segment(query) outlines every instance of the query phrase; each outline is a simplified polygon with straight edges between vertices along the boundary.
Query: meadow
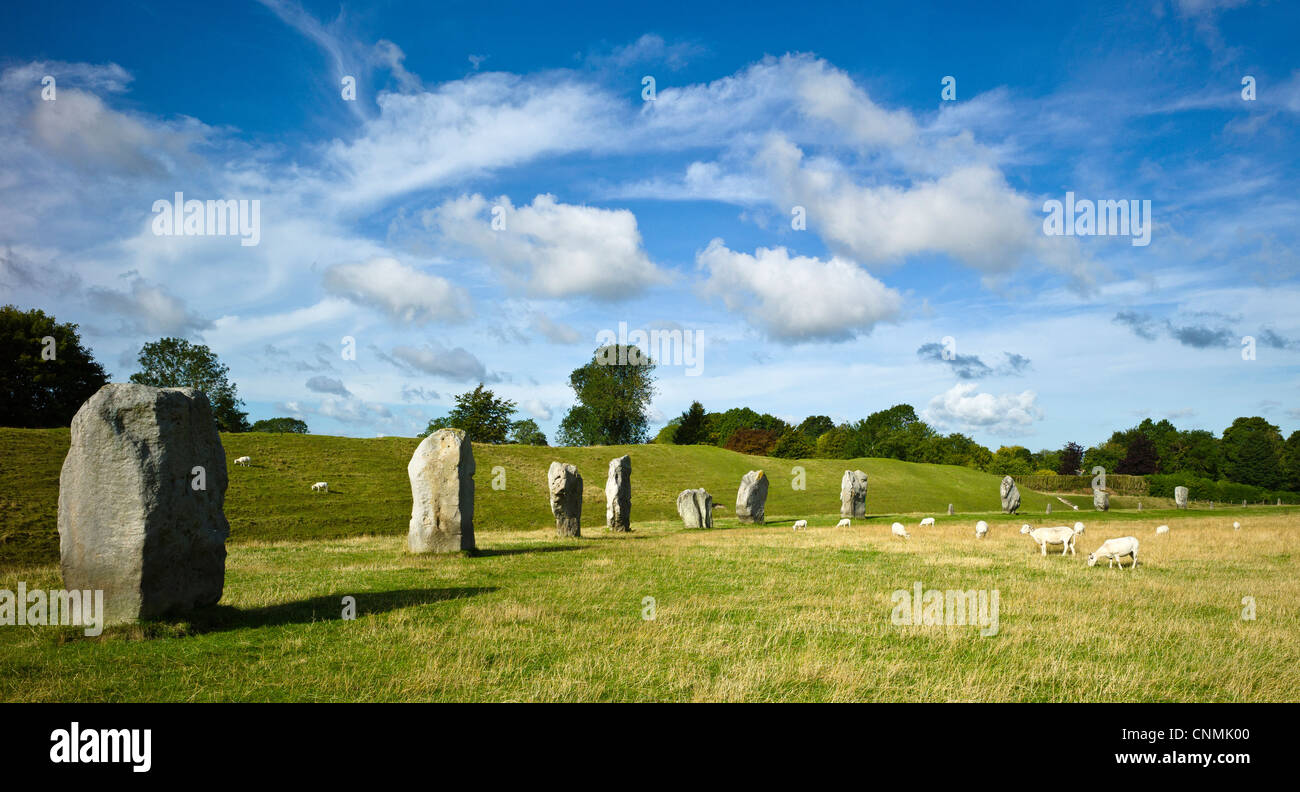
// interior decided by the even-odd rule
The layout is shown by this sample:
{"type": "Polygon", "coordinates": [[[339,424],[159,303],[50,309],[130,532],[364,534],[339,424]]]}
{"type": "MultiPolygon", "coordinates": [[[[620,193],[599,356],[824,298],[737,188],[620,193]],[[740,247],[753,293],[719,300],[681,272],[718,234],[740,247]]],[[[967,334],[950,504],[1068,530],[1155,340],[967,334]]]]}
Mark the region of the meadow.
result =
{"type": "MultiPolygon", "coordinates": [[[[372,701],[376,700],[601,701],[1295,701],[1300,695],[1300,563],[1288,543],[1300,518],[1300,507],[1261,507],[1179,511],[1147,498],[1142,512],[1122,498],[1108,514],[1069,511],[1049,494],[1023,492],[1022,515],[998,514],[997,477],[965,469],[877,460],[770,460],[702,447],[650,446],[566,449],[477,446],[477,555],[417,556],[403,551],[410,496],[404,468],[417,440],[273,435],[226,435],[226,457],[253,456],[254,468],[234,468],[226,506],[232,529],[222,604],[185,619],[116,627],[93,639],[71,627],[0,627],[0,701],[372,701]],[[984,638],[974,626],[896,626],[892,594],[918,582],[927,589],[998,590],[999,634],[984,638]],[[577,464],[585,477],[583,538],[557,540],[545,497],[544,468],[552,458],[577,464]],[[604,531],[603,486],[607,460],[628,451],[633,457],[633,533],[604,531]],[[760,466],[772,476],[767,526],[739,526],[731,515],[740,475],[760,466]],[[712,530],[684,530],[674,511],[677,491],[704,485],[725,508],[712,530]],[[1077,520],[1088,525],[1075,556],[1043,555],[1018,528],[1077,520]],[[847,467],[869,472],[868,518],[837,530],[839,477],[847,467]],[[1136,571],[1086,567],[1085,556],[1105,538],[1132,534],[1143,543],[1136,571]],[[895,518],[909,525],[911,541],[888,535],[895,518]],[[792,488],[790,468],[805,467],[806,490],[792,488]],[[331,482],[331,494],[312,496],[307,487],[320,478],[331,482]],[[976,540],[972,525],[982,517],[992,526],[988,539],[976,540]],[[505,490],[492,490],[493,466],[505,469],[505,490]],[[343,597],[355,597],[356,619],[343,619],[343,597]],[[1255,619],[1243,619],[1244,598],[1253,598],[1255,619]],[[937,517],[934,528],[916,527],[923,514],[937,517]],[[808,531],[790,530],[799,517],[810,520],[808,531]]],[[[0,467],[0,589],[60,587],[56,535],[50,539],[67,430],[0,430],[6,460],[24,448],[33,465],[0,467]]]]}

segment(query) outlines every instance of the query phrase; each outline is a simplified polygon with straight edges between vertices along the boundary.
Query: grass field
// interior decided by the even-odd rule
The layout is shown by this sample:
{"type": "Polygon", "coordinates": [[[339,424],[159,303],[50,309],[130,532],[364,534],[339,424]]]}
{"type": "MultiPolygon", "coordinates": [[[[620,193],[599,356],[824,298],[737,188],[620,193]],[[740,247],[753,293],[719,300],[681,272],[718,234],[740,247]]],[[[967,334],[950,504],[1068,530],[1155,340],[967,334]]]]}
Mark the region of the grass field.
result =
{"type": "MultiPolygon", "coordinates": [[[[111,628],[95,639],[73,628],[0,627],[0,701],[450,700],[876,700],[1295,701],[1300,695],[1300,563],[1288,544],[1300,519],[1297,507],[1188,511],[1158,510],[1064,513],[1058,501],[1050,522],[1085,521],[1077,556],[1042,555],[1017,529],[1022,522],[1042,524],[1047,495],[1024,493],[1027,517],[997,515],[997,478],[971,471],[880,460],[806,461],[808,489],[789,489],[789,462],[748,458],[709,448],[634,447],[634,532],[610,535],[602,529],[605,462],[625,449],[478,448],[478,556],[415,557],[402,551],[409,501],[404,465],[416,441],[251,435],[225,437],[228,459],[248,453],[260,467],[233,470],[227,508],[233,530],[222,604],[187,620],[111,628]],[[894,626],[892,594],[919,582],[927,589],[998,590],[999,634],[983,638],[974,626],[894,626]],[[551,457],[577,463],[587,479],[583,539],[555,539],[541,480],[551,457]],[[761,466],[773,477],[767,526],[738,526],[730,516],[740,473],[761,466]],[[681,529],[671,499],[679,489],[702,484],[729,508],[712,531],[681,529]],[[870,473],[869,519],[837,530],[839,476],[850,465],[870,473]],[[1136,571],[1086,567],[1085,556],[1105,538],[1133,534],[1142,541],[1136,571]],[[910,525],[911,541],[889,537],[888,524],[897,517],[910,525]],[[972,523],[981,516],[992,524],[989,539],[975,540],[972,523]],[[491,490],[491,467],[507,470],[507,489],[491,490]],[[322,478],[336,491],[313,499],[306,487],[322,478]],[[340,619],[344,596],[356,597],[357,619],[340,619]],[[1244,597],[1254,598],[1257,619],[1242,619],[1244,597]],[[916,528],[921,512],[938,517],[934,528],[916,528]],[[795,518],[809,518],[810,530],[791,532],[795,518]],[[654,597],[654,620],[645,620],[645,597],[654,597]],[[962,513],[950,519],[941,512],[951,500],[962,513]],[[1161,522],[1173,526],[1168,536],[1153,535],[1161,522]]],[[[0,505],[4,510],[0,589],[61,587],[58,570],[37,538],[47,529],[67,432],[0,430],[2,450],[41,453],[31,471],[0,470],[0,505]]]]}

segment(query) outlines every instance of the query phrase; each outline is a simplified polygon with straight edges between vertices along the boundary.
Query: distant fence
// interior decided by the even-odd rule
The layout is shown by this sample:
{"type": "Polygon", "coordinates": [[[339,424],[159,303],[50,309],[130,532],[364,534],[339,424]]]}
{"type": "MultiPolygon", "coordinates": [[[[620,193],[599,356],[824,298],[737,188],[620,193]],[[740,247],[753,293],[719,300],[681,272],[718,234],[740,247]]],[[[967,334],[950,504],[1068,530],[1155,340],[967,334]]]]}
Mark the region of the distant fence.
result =
{"type": "MultiPolygon", "coordinates": [[[[1093,476],[1060,475],[1053,476],[1045,475],[1023,475],[1012,477],[1019,488],[1038,491],[1091,494],[1093,476]]],[[[1121,495],[1148,495],[1148,482],[1145,477],[1135,475],[1107,474],[1105,478],[1106,490],[1112,494],[1121,495]]]]}

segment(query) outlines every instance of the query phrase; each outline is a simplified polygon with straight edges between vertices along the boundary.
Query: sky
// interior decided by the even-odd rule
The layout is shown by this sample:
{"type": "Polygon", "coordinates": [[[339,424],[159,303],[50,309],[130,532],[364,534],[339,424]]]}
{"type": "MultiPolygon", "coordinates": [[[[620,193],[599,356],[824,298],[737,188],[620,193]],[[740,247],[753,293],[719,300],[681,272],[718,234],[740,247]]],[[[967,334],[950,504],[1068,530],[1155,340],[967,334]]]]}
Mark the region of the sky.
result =
{"type": "Polygon", "coordinates": [[[1018,4],[997,15],[971,3],[587,4],[378,2],[354,5],[268,0],[187,8],[165,3],[21,3],[0,24],[0,300],[71,321],[116,382],[130,377],[142,343],[172,335],[209,345],[228,367],[252,420],[288,414],[322,435],[414,435],[482,381],[551,437],[574,399],[567,378],[607,338],[646,339],[658,364],[651,430],[699,400],[712,412],[744,406],[795,422],[815,413],[850,422],[904,401],[942,432],[964,432],[987,446],[1095,444],[1147,417],[1220,433],[1237,416],[1262,415],[1287,433],[1300,428],[1300,52],[1300,7],[1290,3],[1204,0],[1018,4]],[[222,201],[244,201],[244,226],[214,224],[222,201]],[[170,217],[176,194],[198,204],[170,217]]]}

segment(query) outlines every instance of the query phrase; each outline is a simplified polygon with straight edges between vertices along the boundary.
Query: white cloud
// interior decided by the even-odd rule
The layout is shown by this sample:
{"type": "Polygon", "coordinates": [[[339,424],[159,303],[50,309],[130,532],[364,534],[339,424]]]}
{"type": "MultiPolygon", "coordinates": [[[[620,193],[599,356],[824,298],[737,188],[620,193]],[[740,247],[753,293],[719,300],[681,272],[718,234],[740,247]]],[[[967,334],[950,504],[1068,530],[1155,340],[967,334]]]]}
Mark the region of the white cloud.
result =
{"type": "Polygon", "coordinates": [[[449,348],[436,341],[430,341],[418,347],[403,345],[392,348],[392,358],[400,365],[431,375],[457,381],[486,381],[490,379],[483,364],[472,354],[461,347],[449,348]]]}
{"type": "Polygon", "coordinates": [[[581,334],[574,328],[566,324],[554,321],[544,313],[536,312],[532,318],[532,329],[541,334],[551,342],[559,344],[569,344],[576,343],[581,338],[581,334]]]}
{"type": "Polygon", "coordinates": [[[180,300],[161,287],[148,284],[142,278],[135,278],[128,293],[97,287],[87,289],[87,301],[93,310],[116,314],[122,318],[124,327],[135,332],[156,335],[169,335],[186,336],[212,326],[213,323],[195,314],[180,300]]]}
{"type": "Polygon", "coordinates": [[[307,380],[305,386],[310,390],[318,393],[331,394],[347,398],[352,395],[344,385],[341,380],[321,375],[317,375],[307,380]]]}
{"type": "Polygon", "coordinates": [[[939,426],[967,432],[978,431],[1011,436],[1026,434],[1035,422],[1045,417],[1036,403],[1037,395],[1030,389],[1018,394],[1008,393],[996,396],[986,393],[977,393],[978,384],[972,383],[959,383],[944,393],[933,398],[923,413],[923,419],[939,426]]]}
{"type": "Polygon", "coordinates": [[[505,229],[493,229],[492,205],[482,196],[477,194],[452,200],[424,213],[424,223],[444,242],[457,245],[518,277],[531,296],[552,298],[584,295],[605,301],[630,298],[652,285],[665,282],[668,277],[646,255],[634,213],[626,209],[614,210],[558,203],[553,195],[537,195],[531,205],[515,207],[506,196],[496,199],[495,206],[502,209],[505,229]]]}
{"type": "Polygon", "coordinates": [[[424,324],[431,321],[454,322],[468,318],[471,314],[468,292],[441,277],[423,273],[392,258],[380,257],[363,263],[335,265],[325,272],[323,283],[328,291],[363,305],[378,309],[397,321],[410,324],[424,324]]]}
{"type": "Polygon", "coordinates": [[[898,316],[902,297],[852,262],[838,257],[826,261],[813,257],[791,256],[784,247],[758,249],[755,255],[732,251],[718,238],[696,257],[698,265],[710,274],[703,286],[704,292],[721,297],[729,309],[743,314],[751,324],[762,329],[773,339],[785,343],[815,340],[847,340],[870,331],[875,324],[898,316]]]}

